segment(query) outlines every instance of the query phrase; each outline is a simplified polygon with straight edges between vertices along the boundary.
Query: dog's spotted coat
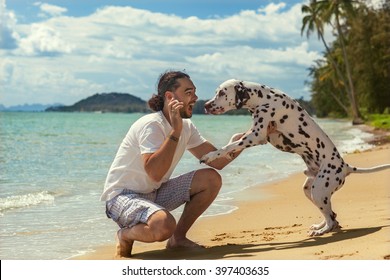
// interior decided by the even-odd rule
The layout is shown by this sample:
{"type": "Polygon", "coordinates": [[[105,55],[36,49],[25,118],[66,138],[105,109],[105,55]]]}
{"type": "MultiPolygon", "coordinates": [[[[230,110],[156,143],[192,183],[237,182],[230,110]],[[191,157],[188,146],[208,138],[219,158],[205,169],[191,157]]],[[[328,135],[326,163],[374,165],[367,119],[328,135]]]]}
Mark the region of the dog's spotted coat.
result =
{"type": "Polygon", "coordinates": [[[346,177],[351,173],[361,173],[378,171],[390,168],[390,164],[369,168],[360,168],[352,167],[344,161],[334,144],[318,125],[297,102],[282,92],[257,83],[234,80],[228,80],[217,88],[215,97],[204,105],[207,113],[220,114],[233,109],[247,108],[252,113],[253,123],[251,129],[246,133],[239,140],[229,144],[219,150],[210,153],[201,158],[201,162],[208,163],[220,157],[228,157],[233,153],[256,145],[270,143],[281,151],[299,154],[307,165],[307,169],[304,173],[307,177],[303,187],[305,195],[316,205],[324,216],[324,220],[319,224],[312,225],[309,235],[314,236],[323,234],[340,228],[339,224],[336,219],[336,214],[332,211],[331,202],[331,195],[343,186],[346,177]]]}

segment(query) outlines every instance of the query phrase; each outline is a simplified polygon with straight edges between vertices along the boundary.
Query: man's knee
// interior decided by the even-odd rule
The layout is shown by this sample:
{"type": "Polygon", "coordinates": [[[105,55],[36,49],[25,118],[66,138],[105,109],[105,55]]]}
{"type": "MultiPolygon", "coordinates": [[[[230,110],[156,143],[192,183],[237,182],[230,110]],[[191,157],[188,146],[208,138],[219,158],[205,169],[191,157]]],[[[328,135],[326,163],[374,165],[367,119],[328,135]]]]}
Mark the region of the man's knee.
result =
{"type": "Polygon", "coordinates": [[[222,186],[222,177],[219,172],[214,169],[210,169],[210,184],[213,188],[219,192],[219,191],[222,186]]]}
{"type": "Polygon", "coordinates": [[[174,218],[169,212],[165,211],[159,211],[152,215],[149,225],[152,234],[155,241],[163,241],[169,239],[173,234],[176,228],[176,222],[174,218]]]}
{"type": "Polygon", "coordinates": [[[208,168],[197,171],[199,172],[199,180],[203,182],[199,184],[209,189],[214,191],[219,192],[220,189],[222,185],[222,176],[215,169],[211,168],[208,168]]]}
{"type": "Polygon", "coordinates": [[[173,234],[176,227],[176,225],[175,223],[175,227],[161,227],[161,228],[154,231],[154,239],[159,242],[164,241],[170,238],[173,234]]]}

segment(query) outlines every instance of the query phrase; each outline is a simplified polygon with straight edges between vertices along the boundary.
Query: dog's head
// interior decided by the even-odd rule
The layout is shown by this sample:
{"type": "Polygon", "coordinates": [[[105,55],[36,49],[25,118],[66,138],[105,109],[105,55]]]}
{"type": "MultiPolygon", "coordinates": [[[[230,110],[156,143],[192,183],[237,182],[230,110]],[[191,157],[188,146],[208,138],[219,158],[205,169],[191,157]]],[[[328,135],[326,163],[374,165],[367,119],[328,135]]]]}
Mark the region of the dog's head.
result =
{"type": "Polygon", "coordinates": [[[249,91],[247,87],[245,87],[244,82],[238,80],[232,79],[224,82],[216,89],[216,93],[213,99],[209,100],[205,105],[205,109],[206,113],[213,114],[222,114],[230,110],[235,109],[245,108],[245,106],[250,97],[249,91]]]}

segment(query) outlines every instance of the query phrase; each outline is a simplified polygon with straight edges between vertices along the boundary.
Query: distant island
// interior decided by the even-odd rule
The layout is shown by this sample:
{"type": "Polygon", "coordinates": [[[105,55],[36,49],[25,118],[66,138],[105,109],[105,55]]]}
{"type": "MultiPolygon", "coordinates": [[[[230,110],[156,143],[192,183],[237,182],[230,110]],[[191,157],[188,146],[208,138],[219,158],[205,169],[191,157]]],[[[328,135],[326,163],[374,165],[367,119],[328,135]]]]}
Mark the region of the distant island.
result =
{"type": "MultiPolygon", "coordinates": [[[[81,112],[122,113],[146,113],[151,112],[151,109],[148,107],[147,102],[137,97],[127,93],[114,93],[97,93],[70,106],[66,106],[62,105],[58,106],[51,106],[44,110],[47,112],[81,112]]],[[[204,105],[207,100],[198,100],[195,105],[193,112],[195,114],[205,114],[204,109],[204,105]]]]}
{"type": "Polygon", "coordinates": [[[101,112],[103,113],[108,112],[123,113],[146,112],[150,112],[145,101],[141,99],[130,94],[124,93],[114,93],[98,93],[91,96],[78,102],[73,105],[67,106],[56,106],[50,107],[45,110],[47,112],[101,112]]]}
{"type": "Polygon", "coordinates": [[[0,112],[42,112],[46,110],[46,108],[51,107],[55,107],[63,105],[59,103],[51,104],[41,104],[35,103],[33,104],[27,104],[15,105],[7,107],[1,104],[0,105],[0,112]]]}
{"type": "MultiPolygon", "coordinates": [[[[90,112],[113,113],[150,113],[151,111],[146,102],[140,98],[127,93],[119,93],[114,92],[110,93],[97,93],[91,96],[81,100],[72,105],[68,106],[60,104],[46,105],[37,104],[29,105],[28,104],[9,107],[7,108],[0,104],[0,111],[17,111],[21,112],[26,111],[33,111],[40,112],[38,111],[53,112],[90,112]]],[[[205,114],[204,107],[206,100],[198,100],[193,109],[193,114],[205,114]]],[[[315,115],[315,111],[310,101],[306,101],[301,98],[296,100],[307,110],[310,115],[315,115]]],[[[241,109],[239,110],[233,110],[225,113],[229,115],[246,115],[251,114],[245,109],[241,109]]]]}

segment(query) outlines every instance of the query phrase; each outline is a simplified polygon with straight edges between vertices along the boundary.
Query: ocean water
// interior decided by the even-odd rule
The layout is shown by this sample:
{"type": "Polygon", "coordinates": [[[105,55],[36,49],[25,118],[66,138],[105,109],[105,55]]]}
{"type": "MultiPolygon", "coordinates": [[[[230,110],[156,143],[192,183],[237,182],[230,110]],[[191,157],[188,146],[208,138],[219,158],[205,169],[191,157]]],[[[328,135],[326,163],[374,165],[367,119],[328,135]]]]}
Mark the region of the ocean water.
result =
{"type": "MultiPolygon", "coordinates": [[[[105,206],[99,199],[108,169],[122,140],[132,123],[142,115],[138,114],[53,113],[24,113],[0,112],[0,259],[64,259],[91,251],[103,244],[113,242],[117,225],[105,216],[105,206]]],[[[221,171],[224,182],[221,194],[203,216],[226,214],[235,210],[233,203],[235,194],[246,188],[280,179],[304,170],[305,165],[299,156],[278,151],[269,144],[245,150],[238,159],[221,171]]],[[[193,121],[203,135],[217,147],[225,145],[234,133],[247,131],[251,124],[250,116],[218,116],[194,115],[193,121]]],[[[365,141],[371,135],[353,127],[348,121],[326,120],[318,120],[319,124],[336,144],[342,153],[371,148],[365,141]]],[[[203,167],[191,154],[186,153],[173,175],[203,167]]],[[[177,217],[182,209],[177,209],[174,213],[177,217]]]]}

